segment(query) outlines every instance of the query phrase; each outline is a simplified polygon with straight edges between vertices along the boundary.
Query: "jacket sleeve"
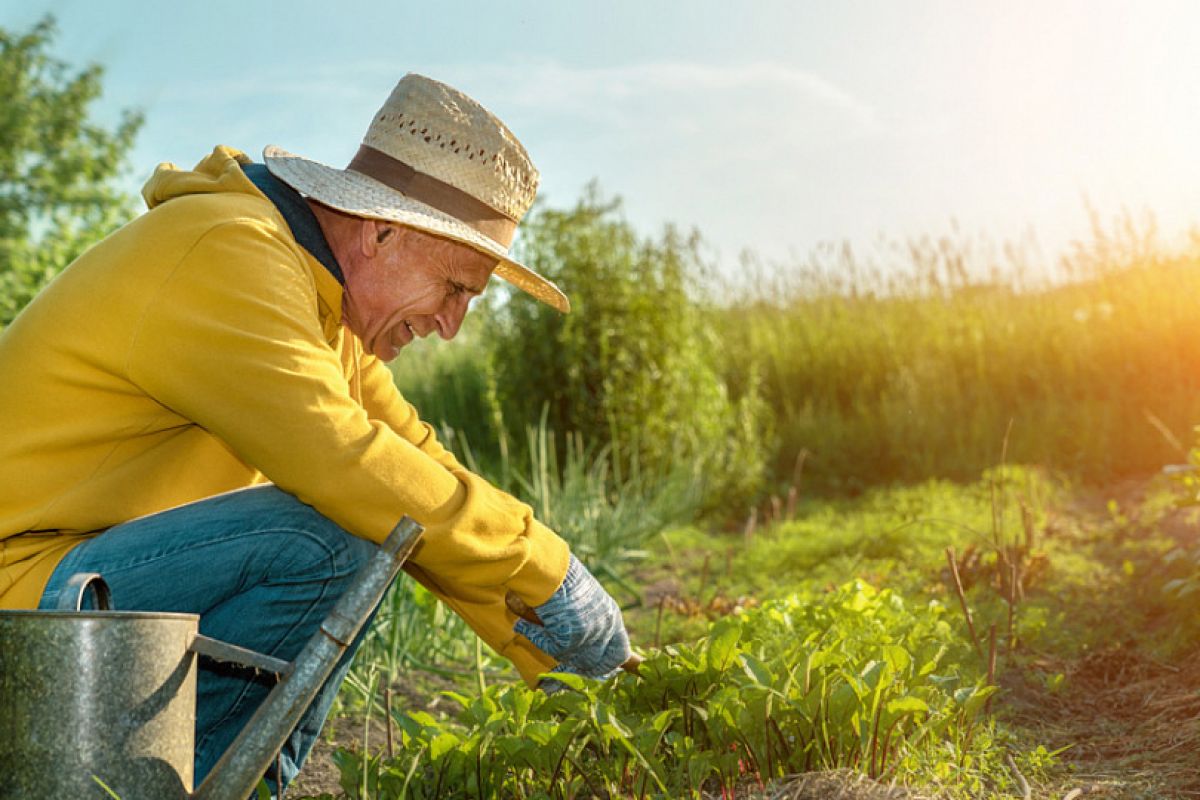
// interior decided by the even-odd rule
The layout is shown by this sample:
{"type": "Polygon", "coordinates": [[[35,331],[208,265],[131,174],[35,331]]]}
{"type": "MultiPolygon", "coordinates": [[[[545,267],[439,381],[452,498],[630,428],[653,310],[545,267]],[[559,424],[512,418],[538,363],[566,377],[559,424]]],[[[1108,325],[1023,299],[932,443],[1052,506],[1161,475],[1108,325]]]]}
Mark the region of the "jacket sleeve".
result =
{"type": "Polygon", "coordinates": [[[395,384],[393,375],[386,365],[373,355],[365,353],[359,362],[362,404],[370,418],[384,422],[398,434],[411,442],[445,468],[452,471],[464,469],[454,455],[440,443],[432,426],[420,418],[417,409],[402,396],[395,384]]]}
{"type": "Polygon", "coordinates": [[[501,653],[514,645],[510,619],[499,608],[508,589],[535,606],[551,596],[565,575],[569,558],[566,543],[534,519],[530,508],[461,467],[411,411],[390,403],[383,419],[372,419],[352,396],[337,355],[327,342],[318,320],[316,291],[301,252],[263,221],[249,219],[221,224],[208,231],[167,275],[147,306],[131,340],[126,373],[137,386],[183,418],[217,435],[245,462],[352,533],[378,542],[384,539],[401,515],[408,513],[427,529],[412,559],[413,570],[485,619],[469,621],[501,653]]]}
{"type": "MultiPolygon", "coordinates": [[[[410,562],[404,567],[408,572],[461,617],[499,654],[511,660],[523,677],[531,686],[536,684],[538,676],[554,669],[556,661],[512,630],[516,618],[504,603],[504,590],[474,587],[429,572],[416,563],[410,562]]],[[[384,422],[448,470],[464,470],[451,452],[440,444],[432,427],[420,419],[417,410],[405,400],[397,388],[391,371],[375,356],[366,353],[360,361],[361,393],[362,404],[371,418],[384,422]]]]}

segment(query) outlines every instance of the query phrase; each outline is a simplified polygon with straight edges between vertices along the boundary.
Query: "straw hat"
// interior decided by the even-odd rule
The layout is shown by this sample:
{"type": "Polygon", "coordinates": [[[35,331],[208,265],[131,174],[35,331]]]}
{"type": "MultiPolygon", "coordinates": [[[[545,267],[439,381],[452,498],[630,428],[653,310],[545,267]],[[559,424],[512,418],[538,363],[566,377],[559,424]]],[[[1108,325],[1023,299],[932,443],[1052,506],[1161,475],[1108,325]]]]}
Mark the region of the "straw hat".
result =
{"type": "Polygon", "coordinates": [[[533,203],[540,177],[524,148],[503,123],[467,95],[427,77],[411,73],[401,79],[371,123],[358,152],[344,171],[293,155],[272,144],[264,150],[264,162],[274,175],[318,202],[360,217],[390,220],[469,245],[499,260],[494,273],[541,301],[566,314],[570,308],[569,300],[554,284],[509,257],[508,253],[517,225],[533,203]]]}

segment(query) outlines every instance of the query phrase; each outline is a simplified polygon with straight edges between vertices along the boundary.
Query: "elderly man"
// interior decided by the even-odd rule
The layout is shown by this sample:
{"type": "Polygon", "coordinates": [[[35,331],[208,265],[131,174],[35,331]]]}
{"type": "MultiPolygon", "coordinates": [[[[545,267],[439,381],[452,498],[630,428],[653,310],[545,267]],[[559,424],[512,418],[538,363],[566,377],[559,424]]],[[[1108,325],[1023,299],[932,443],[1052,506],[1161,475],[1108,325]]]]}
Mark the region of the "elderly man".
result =
{"type": "MultiPolygon", "coordinates": [[[[362,146],[345,171],[267,147],[262,165],[221,146],[190,172],[162,164],[143,189],[149,211],[84,254],[47,288],[0,337],[0,608],[51,607],[72,573],[101,572],[118,608],[199,613],[202,633],[287,659],[293,658],[355,573],[404,513],[424,524],[427,532],[407,568],[531,681],[555,667],[597,677],[616,669],[630,653],[619,609],[559,537],[534,519],[529,508],[462,467],[400,396],[384,364],[418,336],[452,338],[493,272],[564,313],[570,305],[554,285],[509,258],[507,246],[534,198],[538,175],[512,132],[471,98],[428,77],[404,76],[371,123],[362,146]],[[516,618],[505,606],[509,591],[539,612],[544,629],[516,618]]],[[[266,693],[266,686],[239,670],[202,662],[198,690],[196,780],[205,775],[266,693]]],[[[280,779],[286,784],[300,768],[350,662],[348,655],[288,743],[280,779]]]]}

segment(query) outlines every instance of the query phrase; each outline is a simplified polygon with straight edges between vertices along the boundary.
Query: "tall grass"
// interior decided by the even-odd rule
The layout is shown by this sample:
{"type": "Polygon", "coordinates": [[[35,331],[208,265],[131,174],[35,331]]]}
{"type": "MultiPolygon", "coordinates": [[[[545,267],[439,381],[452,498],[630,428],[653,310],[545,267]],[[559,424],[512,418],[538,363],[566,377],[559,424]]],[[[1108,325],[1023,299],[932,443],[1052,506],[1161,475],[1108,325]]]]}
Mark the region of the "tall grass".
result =
{"type": "Polygon", "coordinates": [[[865,270],[848,250],[836,255],[832,270],[800,272],[790,284],[772,287],[773,298],[748,297],[712,312],[727,335],[729,361],[725,374],[735,383],[752,367],[761,377],[777,430],[776,474],[787,477],[802,452],[810,485],[853,490],[876,484],[934,477],[971,479],[999,461],[1006,446],[1009,461],[1041,463],[1091,481],[1109,481],[1154,470],[1184,456],[1191,428],[1200,420],[1200,308],[1200,244],[1173,253],[1127,224],[1112,235],[1098,229],[1094,242],[1079,246],[1060,262],[1057,276],[1033,276],[1009,248],[1009,266],[971,271],[971,249],[947,241],[914,243],[907,254],[909,270],[865,270]]]}
{"type": "MultiPolygon", "coordinates": [[[[994,244],[960,235],[885,244],[869,259],[848,247],[824,247],[794,266],[754,270],[713,295],[721,300],[698,300],[705,329],[719,331],[718,344],[707,353],[734,398],[756,385],[766,406],[766,443],[776,484],[792,484],[798,463],[804,463],[803,489],[856,492],[873,485],[941,478],[969,481],[1000,461],[1005,447],[1009,462],[1041,463],[1089,482],[1107,482],[1152,471],[1184,457],[1200,415],[1200,236],[1177,248],[1162,244],[1151,221],[1124,216],[1108,226],[1096,219],[1090,240],[1076,244],[1048,269],[1032,241],[994,244]]],[[[504,364],[491,364],[485,341],[479,335],[402,359],[398,382],[429,418],[466,429],[484,468],[501,463],[501,432],[488,395],[488,373],[502,381],[504,364]]]]}

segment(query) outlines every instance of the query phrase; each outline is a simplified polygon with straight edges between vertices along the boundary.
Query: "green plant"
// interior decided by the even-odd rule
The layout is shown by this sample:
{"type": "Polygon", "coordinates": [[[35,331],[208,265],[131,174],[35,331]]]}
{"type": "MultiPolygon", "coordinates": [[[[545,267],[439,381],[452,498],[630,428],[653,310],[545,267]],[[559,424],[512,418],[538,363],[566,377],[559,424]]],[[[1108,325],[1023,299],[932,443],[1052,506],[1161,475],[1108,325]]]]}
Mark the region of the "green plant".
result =
{"type": "Polygon", "coordinates": [[[937,603],[912,606],[891,592],[854,581],[827,595],[797,595],[716,623],[705,638],[695,644],[669,647],[644,662],[639,675],[599,684],[568,675],[556,676],[570,689],[547,695],[518,685],[492,686],[476,698],[450,693],[462,708],[454,721],[421,712],[397,716],[402,741],[393,759],[341,753],[342,785],[349,796],[386,798],[613,797],[695,797],[714,790],[729,798],[743,784],[759,785],[798,771],[847,766],[881,778],[915,782],[967,767],[971,775],[987,775],[997,762],[990,725],[979,714],[993,688],[983,685],[978,664],[945,620],[946,609],[937,603]]]}
{"type": "Polygon", "coordinates": [[[560,458],[556,439],[543,422],[526,430],[530,469],[525,474],[508,471],[516,494],[532,506],[537,516],[571,543],[572,550],[594,571],[620,582],[632,563],[645,557],[645,541],[671,524],[692,519],[698,509],[705,483],[697,465],[685,461],[661,468],[657,473],[642,469],[639,460],[631,460],[628,471],[622,475],[608,446],[592,452],[578,432],[566,438],[565,458],[560,458]]]}
{"type": "Polygon", "coordinates": [[[1170,579],[1163,585],[1163,590],[1177,600],[1182,601],[1200,592],[1200,546],[1189,549],[1185,548],[1177,548],[1168,553],[1164,558],[1166,563],[1179,567],[1185,573],[1181,576],[1170,579]]]}
{"type": "MultiPolygon", "coordinates": [[[[1177,601],[1184,601],[1200,592],[1200,543],[1190,546],[1182,545],[1172,548],[1163,558],[1172,576],[1163,584],[1163,591],[1177,601]]],[[[1194,447],[1189,451],[1186,464],[1169,466],[1168,473],[1173,479],[1179,491],[1177,505],[1184,508],[1200,506],[1200,447],[1194,447]]],[[[1196,426],[1196,433],[1200,435],[1200,426],[1196,426]]]]}

